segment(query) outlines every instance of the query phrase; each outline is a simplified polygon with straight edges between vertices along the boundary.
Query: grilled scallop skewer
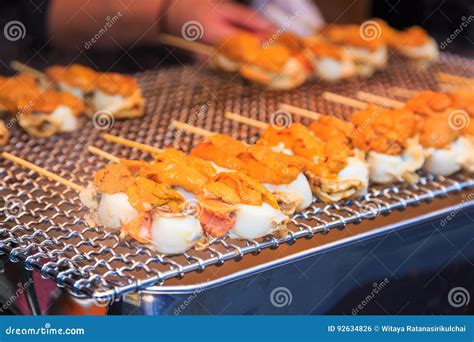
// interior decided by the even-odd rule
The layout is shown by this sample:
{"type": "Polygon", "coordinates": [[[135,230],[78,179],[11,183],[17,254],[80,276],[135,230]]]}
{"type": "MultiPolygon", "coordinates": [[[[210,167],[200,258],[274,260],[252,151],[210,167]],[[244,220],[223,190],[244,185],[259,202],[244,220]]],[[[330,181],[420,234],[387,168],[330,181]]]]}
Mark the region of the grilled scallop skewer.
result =
{"type": "Polygon", "coordinates": [[[135,173],[135,163],[125,161],[119,164],[111,164],[97,172],[90,188],[85,188],[11,154],[4,152],[1,156],[26,168],[30,169],[52,180],[60,183],[78,192],[81,200],[92,213],[94,221],[105,227],[121,232],[121,237],[129,236],[142,243],[153,245],[158,252],[166,254],[177,254],[182,253],[195,245],[202,238],[202,230],[199,220],[185,208],[185,200],[183,196],[164,183],[151,180],[135,173]]]}
{"type": "MultiPolygon", "coordinates": [[[[241,142],[220,134],[216,134],[200,128],[174,121],[172,126],[205,137],[209,140],[198,146],[200,148],[192,151],[190,155],[210,162],[217,173],[223,173],[239,171],[260,183],[276,197],[281,211],[288,214],[305,209],[312,203],[312,194],[308,181],[302,172],[306,163],[303,159],[282,155],[265,148],[248,146],[241,142]]],[[[160,152],[154,147],[142,144],[122,138],[104,134],[104,139],[151,153],[160,152]]]]}
{"type": "MultiPolygon", "coordinates": [[[[268,190],[256,181],[239,172],[218,173],[210,162],[185,154],[174,149],[167,149],[153,155],[155,160],[151,163],[147,163],[140,161],[129,161],[141,176],[152,179],[160,179],[182,195],[189,203],[193,203],[197,209],[196,214],[207,237],[222,237],[228,234],[232,237],[246,239],[253,239],[284,231],[289,220],[278,208],[277,200],[268,190]]],[[[94,148],[89,150],[115,162],[123,162],[99,150],[94,148]]]]}
{"type": "MultiPolygon", "coordinates": [[[[425,149],[427,158],[424,167],[426,171],[438,175],[446,176],[463,169],[469,172],[474,172],[474,124],[472,120],[474,116],[472,101],[472,92],[458,91],[446,94],[429,91],[421,91],[405,103],[401,102],[397,106],[413,112],[419,117],[420,142],[425,149]]],[[[369,94],[359,93],[360,97],[376,101],[383,101],[382,97],[369,94]]],[[[396,102],[391,104],[396,105],[396,102]]]]}
{"type": "Polygon", "coordinates": [[[2,91],[0,94],[0,106],[12,115],[27,132],[36,137],[48,137],[59,132],[70,132],[76,130],[79,126],[79,117],[85,110],[83,103],[77,98],[67,92],[57,91],[50,89],[43,90],[39,88],[34,78],[26,74],[21,74],[8,78],[0,78],[0,82],[2,85],[2,91]]]}
{"type": "Polygon", "coordinates": [[[345,79],[354,76],[356,73],[355,65],[351,57],[341,49],[334,45],[329,43],[317,40],[306,40],[292,33],[282,33],[275,41],[276,44],[282,45],[289,49],[295,58],[299,60],[306,68],[308,73],[312,74],[315,78],[327,81],[335,81],[345,79]]]}
{"type": "Polygon", "coordinates": [[[165,43],[199,53],[206,52],[209,56],[209,65],[213,68],[221,71],[230,72],[239,72],[242,77],[252,82],[266,86],[271,89],[279,90],[292,89],[297,87],[306,81],[308,74],[304,64],[299,59],[295,58],[287,48],[280,44],[274,44],[264,47],[256,36],[248,33],[238,33],[224,39],[214,48],[210,48],[209,51],[203,49],[203,44],[196,45],[188,44],[180,38],[166,39],[165,43]]]}
{"type": "Polygon", "coordinates": [[[439,54],[438,46],[435,40],[431,37],[428,34],[424,29],[418,26],[413,26],[401,31],[399,31],[391,27],[384,21],[380,19],[375,19],[375,22],[379,25],[381,32],[380,31],[382,37],[390,48],[395,50],[398,54],[415,61],[422,62],[430,62],[435,60],[438,58],[439,54]]]}
{"type": "Polygon", "coordinates": [[[418,140],[417,131],[417,118],[411,111],[401,109],[391,110],[335,94],[326,92],[323,97],[328,100],[360,109],[353,114],[351,120],[354,126],[352,141],[355,147],[367,153],[367,159],[369,166],[370,180],[375,183],[384,184],[403,181],[414,182],[418,179],[416,172],[422,167],[425,160],[423,149],[418,140]]]}
{"type": "MultiPolygon", "coordinates": [[[[49,86],[53,85],[62,92],[67,92],[80,99],[86,104],[87,110],[87,114],[91,115],[99,111],[107,111],[112,113],[116,119],[135,117],[141,117],[144,113],[144,99],[137,81],[132,77],[116,73],[100,73],[82,65],[74,64],[70,66],[54,66],[47,69],[44,75],[40,80],[49,79],[49,86]]],[[[28,73],[37,78],[42,73],[18,63],[11,65],[20,72],[28,73]]]]}
{"type": "Polygon", "coordinates": [[[365,39],[361,33],[358,25],[331,25],[324,31],[322,33],[320,37],[332,43],[342,47],[353,59],[356,64],[358,70],[358,74],[368,76],[372,74],[374,70],[382,69],[386,66],[388,59],[387,47],[383,39],[376,37],[371,37],[371,39],[365,39]]]}
{"type": "MultiPolygon", "coordinates": [[[[309,162],[305,173],[310,181],[313,193],[326,202],[335,202],[345,198],[363,195],[367,192],[368,182],[368,168],[362,154],[354,150],[349,138],[352,131],[351,124],[341,120],[318,113],[316,119],[309,128],[299,123],[292,123],[290,127],[274,127],[263,122],[251,119],[232,113],[226,113],[226,118],[259,128],[264,130],[257,144],[270,147],[275,150],[305,158],[309,162]]],[[[283,108],[288,109],[289,105],[283,108]]]]}

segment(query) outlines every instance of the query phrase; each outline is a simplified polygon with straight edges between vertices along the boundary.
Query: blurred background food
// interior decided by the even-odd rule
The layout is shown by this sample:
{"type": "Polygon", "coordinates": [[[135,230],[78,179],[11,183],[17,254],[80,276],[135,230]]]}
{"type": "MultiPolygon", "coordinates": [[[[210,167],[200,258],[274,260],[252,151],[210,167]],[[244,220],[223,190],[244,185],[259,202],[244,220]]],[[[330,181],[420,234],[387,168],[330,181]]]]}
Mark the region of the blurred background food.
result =
{"type": "Polygon", "coordinates": [[[130,72],[158,68],[172,64],[180,64],[191,60],[189,54],[159,45],[158,32],[179,33],[184,23],[197,20],[204,27],[202,40],[208,43],[215,43],[220,37],[233,33],[239,29],[261,32],[282,28],[289,31],[293,30],[300,34],[326,23],[361,23],[371,17],[380,17],[399,30],[414,25],[421,25],[437,40],[442,50],[451,51],[473,57],[474,28],[472,24],[474,4],[471,0],[459,0],[371,1],[367,0],[299,1],[259,0],[234,2],[220,1],[175,0],[171,1],[112,1],[106,0],[87,2],[76,0],[5,0],[0,3],[0,27],[4,30],[0,37],[0,68],[2,73],[11,72],[8,67],[9,61],[18,60],[40,69],[52,64],[80,63],[100,70],[130,72]],[[10,33],[18,35],[12,39],[5,33],[14,28],[10,33]],[[452,35],[457,36],[450,43],[445,43],[452,35]],[[295,12],[298,20],[294,20],[295,12]],[[275,25],[269,24],[270,19],[275,25]]]}

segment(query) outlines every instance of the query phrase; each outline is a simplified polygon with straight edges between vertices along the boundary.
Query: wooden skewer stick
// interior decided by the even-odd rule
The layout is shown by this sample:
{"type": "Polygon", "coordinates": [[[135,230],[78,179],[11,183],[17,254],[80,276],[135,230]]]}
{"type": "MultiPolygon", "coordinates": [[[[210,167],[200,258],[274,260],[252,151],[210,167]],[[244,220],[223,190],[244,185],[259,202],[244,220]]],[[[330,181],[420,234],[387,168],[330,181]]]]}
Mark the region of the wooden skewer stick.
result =
{"type": "Polygon", "coordinates": [[[159,148],[144,144],[131,140],[116,136],[110,134],[104,133],[102,136],[104,140],[111,142],[116,143],[132,148],[136,148],[142,151],[147,152],[153,154],[155,154],[163,152],[163,150],[159,148]]]}
{"type": "Polygon", "coordinates": [[[297,115],[304,117],[309,118],[313,120],[318,120],[323,114],[316,112],[297,107],[288,104],[282,103],[279,105],[279,109],[287,111],[292,114],[297,115]]]}
{"type": "Polygon", "coordinates": [[[208,137],[215,135],[216,133],[197,127],[176,120],[172,120],[171,126],[175,127],[176,129],[195,134],[203,136],[208,137]]]}
{"type": "Polygon", "coordinates": [[[353,99],[348,97],[333,93],[329,92],[324,92],[322,95],[324,99],[330,101],[341,104],[353,107],[360,109],[366,109],[368,106],[368,104],[364,102],[353,99]]]}
{"type": "Polygon", "coordinates": [[[33,170],[39,174],[64,185],[78,192],[81,192],[85,190],[82,186],[76,184],[40,167],[25,160],[9,153],[3,151],[2,157],[15,163],[25,168],[33,170]]]}
{"type": "Polygon", "coordinates": [[[417,90],[410,89],[399,87],[392,87],[390,88],[389,89],[389,93],[395,96],[406,98],[410,98],[415,96],[420,92],[417,90]]]}
{"type": "Polygon", "coordinates": [[[98,156],[108,160],[114,163],[119,163],[121,159],[109,153],[97,148],[93,146],[88,146],[88,151],[98,156]]]}
{"type": "Polygon", "coordinates": [[[360,100],[380,105],[380,106],[393,108],[397,109],[405,107],[405,103],[378,95],[373,94],[361,91],[356,92],[356,97],[360,100]]]}
{"type": "Polygon", "coordinates": [[[440,72],[436,74],[436,78],[437,78],[439,82],[447,83],[451,83],[461,85],[467,85],[474,86],[474,78],[469,78],[451,74],[442,72],[440,72]]]}
{"type": "Polygon", "coordinates": [[[189,41],[179,37],[167,34],[159,34],[159,41],[163,44],[175,47],[192,52],[203,54],[208,56],[212,55],[215,51],[213,47],[205,44],[193,41],[189,41]]]}
{"type": "Polygon", "coordinates": [[[16,71],[20,73],[26,73],[31,75],[34,77],[43,81],[47,81],[47,76],[42,72],[36,69],[17,61],[13,61],[10,63],[10,67],[16,71]]]}
{"type": "Polygon", "coordinates": [[[230,112],[226,112],[225,115],[226,118],[241,123],[264,130],[268,128],[269,124],[266,123],[261,121],[250,118],[245,117],[241,115],[230,112]]]}

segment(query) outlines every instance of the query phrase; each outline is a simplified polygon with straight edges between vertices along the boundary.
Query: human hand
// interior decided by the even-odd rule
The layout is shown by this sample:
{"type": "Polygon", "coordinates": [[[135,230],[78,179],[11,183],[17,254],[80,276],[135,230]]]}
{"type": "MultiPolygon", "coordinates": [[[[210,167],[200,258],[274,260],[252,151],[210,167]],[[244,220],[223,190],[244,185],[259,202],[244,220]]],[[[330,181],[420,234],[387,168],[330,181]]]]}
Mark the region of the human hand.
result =
{"type": "Polygon", "coordinates": [[[229,1],[215,0],[197,1],[199,0],[173,0],[170,4],[166,14],[166,23],[165,28],[169,33],[180,36],[183,35],[183,28],[188,22],[195,21],[201,25],[197,26],[197,30],[202,30],[199,34],[201,37],[200,42],[214,45],[226,37],[240,31],[249,31],[264,39],[276,29],[272,23],[259,15],[248,7],[229,1]]]}

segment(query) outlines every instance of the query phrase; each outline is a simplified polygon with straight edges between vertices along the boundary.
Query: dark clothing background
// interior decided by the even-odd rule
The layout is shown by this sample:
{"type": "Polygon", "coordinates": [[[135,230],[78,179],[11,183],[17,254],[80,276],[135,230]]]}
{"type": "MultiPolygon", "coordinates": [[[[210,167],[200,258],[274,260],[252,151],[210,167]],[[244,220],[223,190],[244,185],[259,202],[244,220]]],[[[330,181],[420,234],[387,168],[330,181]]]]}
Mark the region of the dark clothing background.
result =
{"type": "MultiPolygon", "coordinates": [[[[387,20],[389,24],[397,28],[405,28],[412,25],[419,25],[423,27],[439,42],[443,42],[453,34],[456,30],[460,28],[462,22],[474,15],[474,0],[418,0],[414,1],[404,0],[387,0],[381,1],[375,0],[373,6],[374,12],[374,16],[383,18],[387,20]]],[[[458,36],[447,46],[446,50],[474,58],[474,16],[467,27],[463,28],[463,32],[458,36]]]]}
{"type": "MultiPolygon", "coordinates": [[[[161,67],[166,65],[184,63],[190,60],[185,54],[178,50],[166,47],[141,47],[132,49],[125,53],[121,50],[107,51],[85,50],[82,45],[71,51],[54,48],[49,42],[46,24],[49,0],[0,0],[0,74],[11,74],[8,64],[13,60],[18,60],[34,67],[42,69],[51,64],[68,64],[72,62],[84,64],[105,71],[133,72],[161,67]],[[17,20],[24,24],[26,31],[26,36],[22,39],[15,41],[7,40],[3,31],[6,24],[13,20],[17,20]],[[173,50],[173,54],[168,53],[173,50]]],[[[373,0],[373,16],[384,18],[394,27],[401,28],[416,24],[423,26],[440,42],[445,41],[454,31],[460,27],[462,20],[474,14],[474,0],[373,0]]],[[[454,41],[447,46],[446,51],[452,51],[469,56],[474,58],[474,21],[454,41]]]]}

